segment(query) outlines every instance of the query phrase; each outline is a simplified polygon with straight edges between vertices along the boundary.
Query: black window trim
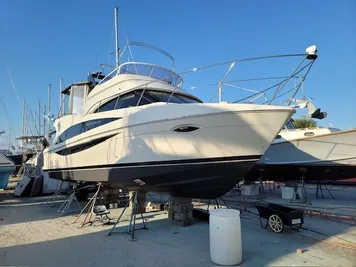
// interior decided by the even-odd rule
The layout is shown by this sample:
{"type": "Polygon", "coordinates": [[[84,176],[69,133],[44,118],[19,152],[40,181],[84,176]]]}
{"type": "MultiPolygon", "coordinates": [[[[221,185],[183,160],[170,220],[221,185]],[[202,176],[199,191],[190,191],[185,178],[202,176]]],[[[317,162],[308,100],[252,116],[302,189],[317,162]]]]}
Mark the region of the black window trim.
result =
{"type": "Polygon", "coordinates": [[[85,143],[68,147],[65,148],[55,152],[56,153],[60,155],[64,156],[77,153],[83,151],[99,144],[116,135],[118,134],[114,134],[107,136],[98,138],[85,143]]]}
{"type": "Polygon", "coordinates": [[[109,117],[105,118],[101,118],[93,119],[85,121],[72,125],[60,134],[55,143],[55,145],[62,143],[76,136],[89,131],[95,129],[99,127],[117,120],[122,119],[121,117],[109,117]],[[94,126],[96,127],[89,128],[85,127],[85,123],[91,122],[95,122],[96,121],[100,122],[101,121],[105,121],[104,123],[97,125],[94,126]],[[69,131],[74,129],[79,126],[81,126],[79,132],[72,136],[68,137],[65,136],[69,131]],[[64,139],[63,140],[61,139],[62,135],[64,139]]]}

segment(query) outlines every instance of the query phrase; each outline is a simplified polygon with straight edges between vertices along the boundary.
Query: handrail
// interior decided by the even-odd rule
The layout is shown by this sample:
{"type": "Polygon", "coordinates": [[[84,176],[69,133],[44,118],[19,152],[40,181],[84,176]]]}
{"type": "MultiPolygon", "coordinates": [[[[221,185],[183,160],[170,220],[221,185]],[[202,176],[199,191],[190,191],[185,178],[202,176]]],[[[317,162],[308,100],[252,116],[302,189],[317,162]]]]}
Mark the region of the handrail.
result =
{"type": "MultiPolygon", "coordinates": [[[[140,62],[126,62],[117,67],[102,79],[95,87],[108,80],[108,78],[112,78],[114,73],[118,75],[122,74],[123,68],[131,65],[136,67],[140,65],[151,67],[147,71],[143,71],[143,76],[151,77],[155,80],[144,82],[125,91],[125,93],[129,91],[133,91],[137,89],[144,89],[140,97],[139,101],[142,100],[144,92],[148,89],[150,84],[161,81],[167,83],[167,78],[171,78],[168,82],[171,86],[173,90],[170,93],[167,103],[169,103],[173,95],[176,93],[177,89],[185,91],[183,94],[189,95],[198,100],[198,98],[179,87],[182,83],[182,76],[191,73],[210,68],[229,64],[230,67],[223,79],[218,83],[220,87],[226,84],[226,85],[238,88],[238,86],[231,85],[231,83],[236,82],[269,79],[285,78],[283,81],[260,91],[255,91],[252,95],[233,102],[234,103],[241,102],[250,98],[250,102],[261,96],[265,96],[265,92],[269,91],[277,87],[277,88],[271,101],[266,101],[267,105],[284,94],[280,95],[281,91],[288,81],[295,78],[299,78],[302,82],[308,74],[314,62],[317,57],[312,57],[307,52],[302,54],[290,54],[266,56],[247,58],[233,60],[211,64],[193,68],[183,72],[176,73],[169,69],[155,64],[140,62]],[[226,79],[234,65],[241,62],[262,60],[276,58],[283,58],[290,57],[304,57],[302,63],[293,71],[291,75],[286,76],[272,77],[267,78],[265,77],[261,78],[234,80],[228,80],[226,79]],[[164,77],[154,77],[154,69],[158,68],[165,71],[168,75],[164,77]],[[307,70],[305,75],[301,76],[298,74],[305,69],[307,70]],[[301,65],[308,59],[309,63],[304,66],[301,65]],[[175,83],[175,78],[179,78],[179,82],[175,83]]],[[[120,92],[109,96],[92,105],[90,108],[86,108],[88,114],[96,106],[100,107],[103,102],[114,98],[124,93],[120,92]]],[[[301,85],[299,84],[292,88],[294,95],[298,92],[301,85]]],[[[137,75],[139,74],[136,70],[137,75]]]]}
{"type": "Polygon", "coordinates": [[[116,67],[116,68],[103,78],[95,87],[101,84],[105,81],[107,81],[107,77],[108,77],[113,74],[113,73],[119,69],[119,67],[116,67]]]}
{"type": "Polygon", "coordinates": [[[158,78],[162,80],[165,78],[173,77],[175,76],[179,78],[178,86],[180,86],[183,82],[183,81],[182,77],[173,71],[167,68],[154,64],[142,62],[128,62],[121,64],[118,69],[118,73],[120,74],[124,74],[122,73],[121,72],[122,68],[126,66],[132,65],[136,67],[136,65],[148,66],[152,68],[151,69],[148,75],[139,74],[136,69],[136,74],[139,75],[145,76],[158,79],[158,78]],[[153,72],[156,69],[160,69],[166,71],[171,74],[171,75],[163,77],[154,77],[152,76],[153,72]]]}
{"type": "Polygon", "coordinates": [[[147,48],[158,51],[159,52],[167,57],[172,60],[172,65],[171,70],[173,70],[175,62],[174,57],[167,52],[162,49],[161,49],[157,47],[146,43],[140,42],[130,41],[132,42],[128,42],[124,48],[120,56],[120,57],[124,54],[125,50],[131,46],[139,46],[147,48]]]}

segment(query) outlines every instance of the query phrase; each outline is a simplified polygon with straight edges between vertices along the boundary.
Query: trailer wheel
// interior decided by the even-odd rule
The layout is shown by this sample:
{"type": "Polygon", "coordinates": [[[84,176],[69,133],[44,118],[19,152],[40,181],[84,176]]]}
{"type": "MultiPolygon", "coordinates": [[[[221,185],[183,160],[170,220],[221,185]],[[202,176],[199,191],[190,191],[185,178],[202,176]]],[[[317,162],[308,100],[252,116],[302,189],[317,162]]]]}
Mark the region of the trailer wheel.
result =
{"type": "Polygon", "coordinates": [[[281,233],[283,231],[284,227],[284,225],[281,218],[277,215],[276,214],[272,214],[269,218],[268,221],[269,225],[272,230],[273,231],[277,233],[281,233]]]}

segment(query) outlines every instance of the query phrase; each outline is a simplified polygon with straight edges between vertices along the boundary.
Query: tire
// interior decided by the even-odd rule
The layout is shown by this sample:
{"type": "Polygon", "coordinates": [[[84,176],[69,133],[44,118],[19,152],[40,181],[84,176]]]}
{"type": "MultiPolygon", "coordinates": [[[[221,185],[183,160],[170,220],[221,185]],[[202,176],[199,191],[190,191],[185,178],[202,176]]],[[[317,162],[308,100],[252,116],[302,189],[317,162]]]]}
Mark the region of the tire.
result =
{"type": "Polygon", "coordinates": [[[273,232],[280,233],[283,231],[284,227],[284,225],[281,218],[278,215],[274,214],[273,214],[269,217],[268,222],[268,223],[273,232]]]}

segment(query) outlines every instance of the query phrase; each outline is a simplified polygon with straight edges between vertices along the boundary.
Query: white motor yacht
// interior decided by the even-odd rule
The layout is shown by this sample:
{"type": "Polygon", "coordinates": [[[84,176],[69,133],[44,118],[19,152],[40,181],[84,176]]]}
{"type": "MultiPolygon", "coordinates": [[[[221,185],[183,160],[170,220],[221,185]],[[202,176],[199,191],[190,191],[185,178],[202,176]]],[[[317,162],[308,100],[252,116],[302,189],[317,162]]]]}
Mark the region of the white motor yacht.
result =
{"type": "MultiPolygon", "coordinates": [[[[88,80],[73,84],[61,92],[69,98],[67,113],[54,120],[55,135],[53,141],[44,151],[44,170],[52,178],[64,180],[91,182],[102,182],[112,186],[169,193],[173,195],[196,198],[216,198],[227,192],[241,180],[266,151],[274,139],[295,112],[292,107],[250,103],[278,85],[274,99],[291,78],[307,68],[308,73],[316,58],[316,46],[307,48],[306,54],[295,54],[235,60],[216,64],[218,67],[228,63],[229,68],[223,80],[219,82],[219,103],[205,103],[196,96],[182,89],[183,82],[181,74],[174,73],[173,66],[165,67],[144,62],[131,61],[120,64],[119,50],[116,46],[116,65],[113,71],[107,75],[96,73],[89,75],[88,80]],[[299,70],[301,65],[281,82],[260,92],[255,91],[249,103],[225,103],[221,101],[221,87],[236,63],[267,58],[296,57],[303,57],[303,62],[309,62],[299,70]]],[[[168,53],[158,48],[145,44],[144,47],[151,48],[172,59],[168,53]]],[[[207,67],[193,68],[189,73],[194,73],[207,67]]]]}
{"type": "Polygon", "coordinates": [[[171,71],[155,65],[140,63],[123,63],[115,72],[115,76],[110,75],[110,80],[104,79],[94,87],[92,81],[75,83],[62,92],[70,95],[69,114],[55,120],[56,136],[52,145],[44,150],[44,171],[49,172],[49,177],[58,179],[93,182],[103,182],[120,187],[141,187],[147,190],[168,192],[177,195],[192,197],[209,198],[220,196],[233,187],[237,180],[249,171],[269,146],[278,132],[294,113],[293,108],[267,105],[216,103],[204,103],[198,98],[179,89],[182,79],[171,71]],[[133,74],[130,69],[140,70],[133,74]],[[163,79],[170,76],[169,80],[163,79]]]}
{"type": "Polygon", "coordinates": [[[247,180],[258,180],[261,174],[265,180],[278,180],[282,181],[295,180],[300,180],[302,175],[309,180],[336,180],[356,177],[356,129],[342,131],[336,128],[322,127],[295,129],[291,121],[289,121],[273,142],[272,144],[253,169],[245,178],[247,180]]]}

